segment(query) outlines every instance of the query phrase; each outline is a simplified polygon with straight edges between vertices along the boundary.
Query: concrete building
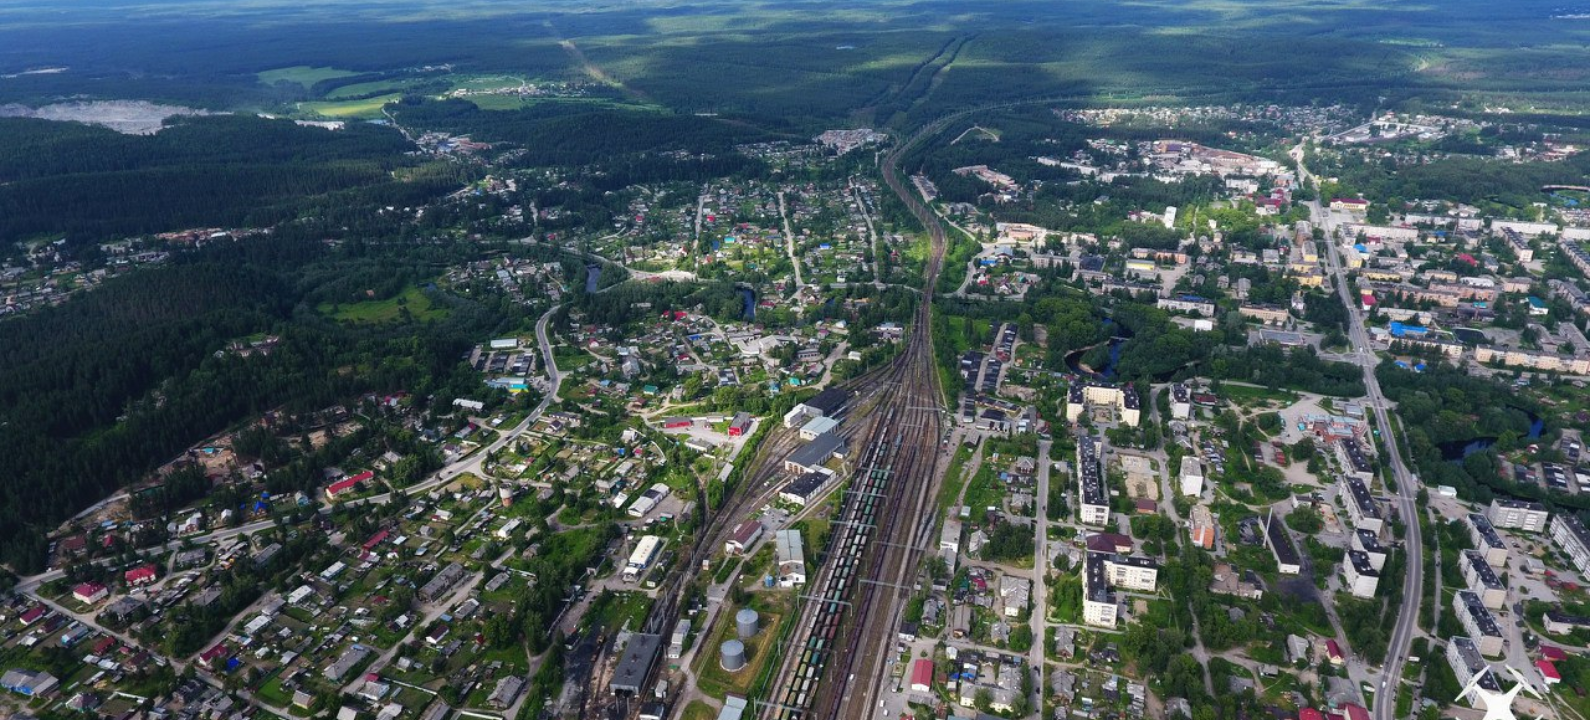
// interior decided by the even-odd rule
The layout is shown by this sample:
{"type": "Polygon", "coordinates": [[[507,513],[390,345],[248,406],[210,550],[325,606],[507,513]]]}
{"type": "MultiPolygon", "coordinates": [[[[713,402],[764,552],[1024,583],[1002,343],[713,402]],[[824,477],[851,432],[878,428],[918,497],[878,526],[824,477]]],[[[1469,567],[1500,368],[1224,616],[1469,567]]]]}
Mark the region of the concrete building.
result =
{"type": "Polygon", "coordinates": [[[1570,514],[1562,513],[1552,518],[1550,525],[1550,535],[1553,542],[1570,560],[1582,577],[1590,577],[1590,533],[1576,517],[1570,514]]]}
{"type": "Polygon", "coordinates": [[[1378,505],[1373,499],[1365,483],[1356,477],[1347,476],[1342,478],[1340,485],[1340,494],[1355,528],[1360,528],[1378,534],[1383,529],[1383,519],[1378,505]]]}
{"type": "Polygon", "coordinates": [[[664,544],[663,538],[655,535],[643,535],[637,542],[622,572],[622,577],[625,582],[634,582],[645,575],[657,558],[664,544]]]}
{"type": "Polygon", "coordinates": [[[844,444],[842,438],[836,433],[829,432],[818,436],[808,443],[794,451],[786,458],[784,466],[787,471],[804,474],[818,471],[832,458],[843,454],[844,444]]]}
{"type": "Polygon", "coordinates": [[[667,657],[671,659],[681,659],[692,625],[688,618],[682,618],[677,622],[671,637],[667,657]]]}
{"type": "Polygon", "coordinates": [[[1291,318],[1289,311],[1284,307],[1280,306],[1249,304],[1243,304],[1239,306],[1239,314],[1245,318],[1256,320],[1266,325],[1285,325],[1291,318]]]}
{"type": "Polygon", "coordinates": [[[1285,526],[1283,517],[1277,517],[1272,510],[1265,523],[1265,540],[1277,561],[1278,565],[1278,571],[1282,574],[1296,575],[1301,573],[1301,560],[1295,545],[1285,526]]]}
{"type": "Polygon", "coordinates": [[[615,694],[623,693],[633,695],[640,694],[661,648],[662,637],[656,634],[634,633],[630,637],[621,655],[617,666],[609,682],[609,690],[615,694]]]}
{"type": "Polygon", "coordinates": [[[1191,391],[1185,384],[1176,383],[1170,386],[1171,398],[1171,410],[1172,418],[1178,420],[1186,420],[1190,418],[1193,406],[1191,402],[1191,391]]]}
{"type": "Polygon", "coordinates": [[[775,557],[777,565],[777,582],[782,587],[793,587],[806,584],[807,580],[803,541],[799,531],[794,529],[777,530],[774,535],[775,545],[775,557]]]}
{"type": "Polygon", "coordinates": [[[1590,356],[1580,355],[1567,356],[1512,348],[1497,348],[1483,345],[1474,347],[1474,359],[1480,363],[1495,363],[1504,366],[1551,372],[1558,372],[1579,375],[1590,374],[1590,356]]]}
{"type": "Polygon", "coordinates": [[[1499,498],[1493,500],[1487,511],[1487,517],[1495,528],[1521,530],[1527,532],[1542,532],[1546,530],[1550,516],[1545,506],[1537,502],[1499,498]]]}
{"type": "Polygon", "coordinates": [[[1503,638],[1500,627],[1492,613],[1484,605],[1476,594],[1468,590],[1460,590],[1454,595],[1453,608],[1456,616],[1481,654],[1488,656],[1497,656],[1503,652],[1503,638]]]}
{"type": "Polygon", "coordinates": [[[1136,592],[1152,593],[1157,590],[1157,565],[1152,559],[1097,552],[1088,552],[1084,565],[1084,623],[1091,625],[1110,628],[1115,627],[1119,617],[1119,604],[1114,591],[1118,588],[1136,592]]]}
{"type": "Polygon", "coordinates": [[[738,526],[725,543],[725,553],[731,555],[743,554],[760,539],[764,531],[763,525],[758,521],[753,519],[745,522],[738,526]]]}
{"type": "Polygon", "coordinates": [[[452,591],[456,586],[466,575],[465,569],[458,562],[452,562],[439,572],[419,590],[418,596],[421,601],[427,603],[436,602],[452,591]]]}
{"type": "Polygon", "coordinates": [[[1109,498],[1105,486],[1101,457],[1102,441],[1090,436],[1078,437],[1078,459],[1077,474],[1079,486],[1079,522],[1085,525],[1106,526],[1109,521],[1109,498]]]}
{"type": "Polygon", "coordinates": [[[1083,577],[1084,585],[1084,598],[1083,619],[1085,624],[1099,627],[1112,628],[1116,627],[1118,616],[1118,605],[1114,593],[1108,585],[1105,567],[1105,556],[1097,553],[1088,553],[1085,561],[1083,577]]]}
{"type": "Polygon", "coordinates": [[[1501,568],[1506,566],[1508,555],[1508,550],[1506,545],[1487,516],[1479,513],[1469,513],[1467,517],[1471,541],[1492,568],[1501,568]]]}
{"type": "Polygon", "coordinates": [[[1196,496],[1201,495],[1205,479],[1202,463],[1196,456],[1185,454],[1182,458],[1178,478],[1181,494],[1188,496],[1196,496]]]}
{"type": "Polygon", "coordinates": [[[1380,573],[1371,563],[1367,554],[1358,550],[1349,550],[1341,564],[1345,586],[1355,597],[1366,598],[1373,598],[1377,590],[1380,573]]]}
{"type": "Polygon", "coordinates": [[[1108,584],[1112,587],[1141,592],[1152,593],[1157,591],[1157,582],[1158,564],[1150,558],[1115,554],[1105,556],[1104,567],[1108,584]]]}
{"type": "Polygon", "coordinates": [[[803,440],[810,441],[823,434],[836,429],[840,423],[837,419],[825,416],[812,419],[800,428],[798,435],[803,440]]]}
{"type": "Polygon", "coordinates": [[[1344,437],[1337,441],[1334,450],[1345,474],[1367,484],[1372,481],[1374,474],[1374,468],[1362,446],[1357,440],[1344,437]]]}
{"type": "Polygon", "coordinates": [[[779,493],[779,499],[792,504],[804,507],[825,489],[834,477],[833,473],[825,468],[817,471],[804,473],[784,486],[779,493]]]}
{"type": "MultiPolygon", "coordinates": [[[[1161,298],[1156,301],[1156,307],[1170,311],[1186,313],[1201,317],[1213,317],[1216,309],[1214,303],[1202,297],[1184,294],[1171,298],[1161,298]]],[[[1151,271],[1154,263],[1149,262],[1151,271]]]]}
{"type": "Polygon", "coordinates": [[[1506,588],[1496,573],[1485,560],[1483,555],[1475,550],[1470,549],[1462,551],[1459,561],[1460,567],[1468,589],[1479,597],[1486,608],[1495,610],[1504,607],[1506,600],[1506,588]]]}
{"type": "Polygon", "coordinates": [[[1130,385],[1120,385],[1092,382],[1079,382],[1071,385],[1067,395],[1066,416],[1068,422],[1076,422],[1081,415],[1090,408],[1113,408],[1121,424],[1134,427],[1138,426],[1141,420],[1140,400],[1134,387],[1130,385]]]}
{"type": "MultiPolygon", "coordinates": [[[[1476,644],[1471,638],[1463,636],[1454,636],[1447,641],[1446,658],[1460,686],[1466,686],[1477,675],[1486,675],[1477,682],[1478,686],[1494,692],[1500,692],[1501,688],[1490,670],[1489,664],[1483,658],[1476,644]]],[[[1470,700],[1471,706],[1478,707],[1478,699],[1474,698],[1470,700]]]]}
{"type": "Polygon", "coordinates": [[[1360,528],[1354,530],[1350,538],[1351,549],[1356,551],[1363,552],[1368,558],[1372,567],[1377,571],[1382,570],[1387,556],[1387,549],[1381,545],[1376,534],[1367,530],[1360,528]]]}

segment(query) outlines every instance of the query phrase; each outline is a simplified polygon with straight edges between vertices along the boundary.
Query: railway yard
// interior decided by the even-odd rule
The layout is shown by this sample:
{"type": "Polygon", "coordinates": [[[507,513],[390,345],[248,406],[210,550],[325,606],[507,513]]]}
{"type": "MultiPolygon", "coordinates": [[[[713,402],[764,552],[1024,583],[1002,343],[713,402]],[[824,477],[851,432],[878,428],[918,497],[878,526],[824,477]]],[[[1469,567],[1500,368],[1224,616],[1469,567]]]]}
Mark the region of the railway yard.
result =
{"type": "MultiPolygon", "coordinates": [[[[1118,113],[1064,111],[1050,97],[950,113],[899,136],[863,128],[732,147],[748,171],[577,191],[563,179],[504,166],[440,203],[434,216],[473,216],[500,202],[513,238],[438,259],[425,279],[302,308],[329,324],[437,323],[491,303],[513,316],[447,348],[454,379],[273,410],[205,437],[47,533],[41,569],[0,596],[0,717],[243,720],[270,715],[365,720],[844,720],[1326,718],[1401,720],[1478,717],[1483,699],[1449,702],[1466,684],[1495,692],[1513,677],[1540,691],[1520,700],[1535,717],[1590,718],[1581,685],[1590,685],[1590,534],[1582,522],[1590,342],[1575,322],[1590,313],[1590,228],[1475,214],[1430,201],[1381,217],[1363,197],[1324,198],[1302,160],[1328,167],[1354,151],[1354,135],[1299,140],[1292,133],[1347,112],[1314,108],[1132,111],[1130,126],[1112,128],[1118,113]],[[1231,150],[1184,140],[1173,131],[1184,120],[1232,124],[1231,150]]],[[[297,346],[266,333],[229,341],[214,361],[247,365],[297,346]]],[[[1590,225],[1590,213],[1545,204],[1541,216],[1590,225]]],[[[147,237],[119,251],[187,251],[147,237]]]]}

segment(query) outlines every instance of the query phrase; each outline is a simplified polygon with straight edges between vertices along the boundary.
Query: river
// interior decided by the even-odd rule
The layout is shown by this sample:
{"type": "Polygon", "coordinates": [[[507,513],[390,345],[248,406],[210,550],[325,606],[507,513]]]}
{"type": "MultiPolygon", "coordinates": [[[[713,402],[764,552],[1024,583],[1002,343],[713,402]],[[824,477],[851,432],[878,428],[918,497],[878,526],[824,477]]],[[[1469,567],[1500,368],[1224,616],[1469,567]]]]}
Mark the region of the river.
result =
{"type": "Polygon", "coordinates": [[[1095,369],[1082,364],[1082,358],[1098,344],[1085,347],[1068,353],[1064,358],[1064,363],[1073,374],[1107,382],[1114,378],[1123,345],[1131,333],[1124,328],[1116,325],[1113,320],[1106,320],[1101,327],[1112,335],[1107,342],[1109,346],[1108,360],[1103,368],[1095,369]]]}
{"type": "MultiPolygon", "coordinates": [[[[1459,440],[1440,443],[1438,447],[1445,461],[1459,462],[1472,454],[1484,451],[1493,446],[1498,438],[1494,437],[1481,437],[1464,440],[1459,440]]],[[[1542,433],[1544,424],[1542,419],[1530,413],[1531,424],[1525,439],[1531,440],[1538,439],[1542,433]]]]}
{"type": "Polygon", "coordinates": [[[742,295],[743,305],[743,316],[746,321],[751,321],[755,319],[756,307],[757,299],[754,290],[744,287],[740,287],[739,290],[742,295]]]}

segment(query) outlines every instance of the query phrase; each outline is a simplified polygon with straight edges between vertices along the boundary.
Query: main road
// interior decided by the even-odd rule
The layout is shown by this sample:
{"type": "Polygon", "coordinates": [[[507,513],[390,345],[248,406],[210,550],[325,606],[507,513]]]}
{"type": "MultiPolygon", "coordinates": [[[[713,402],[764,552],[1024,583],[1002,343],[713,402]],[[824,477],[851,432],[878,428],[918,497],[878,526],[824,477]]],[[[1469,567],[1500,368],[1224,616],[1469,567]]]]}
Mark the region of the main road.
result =
{"type": "MultiPolygon", "coordinates": [[[[1405,527],[1403,546],[1407,557],[1401,605],[1373,702],[1373,716],[1378,720],[1393,720],[1396,696],[1412,639],[1416,632],[1421,602],[1424,558],[1416,498],[1420,482],[1406,467],[1399,449],[1397,435],[1375,373],[1378,360],[1373,352],[1358,299],[1354,297],[1333,234],[1333,222],[1317,197],[1308,204],[1314,223],[1326,231],[1328,273],[1333,276],[1339,294],[1349,314],[1348,337],[1354,348],[1352,356],[1362,368],[1368,403],[1380,430],[1386,453],[1383,459],[1391,469],[1397,486],[1393,499],[1405,527]]],[[[1292,156],[1298,165],[1300,180],[1307,181],[1312,177],[1303,164],[1302,144],[1292,150],[1292,156]]]]}

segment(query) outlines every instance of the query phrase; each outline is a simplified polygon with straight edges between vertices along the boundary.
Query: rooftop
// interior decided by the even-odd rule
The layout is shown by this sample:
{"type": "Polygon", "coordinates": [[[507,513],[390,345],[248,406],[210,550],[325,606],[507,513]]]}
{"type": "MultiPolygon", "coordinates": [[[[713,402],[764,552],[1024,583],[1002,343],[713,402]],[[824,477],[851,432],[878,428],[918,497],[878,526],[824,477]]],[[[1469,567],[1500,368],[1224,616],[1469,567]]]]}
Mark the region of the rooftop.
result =
{"type": "Polygon", "coordinates": [[[1468,590],[1459,590],[1455,597],[1455,603],[1467,613],[1480,633],[1486,636],[1498,637],[1502,634],[1494,617],[1476,594],[1468,590]]]}
{"type": "Polygon", "coordinates": [[[1266,532],[1271,546],[1279,561],[1287,565],[1299,565],[1300,561],[1298,554],[1289,534],[1286,532],[1283,519],[1276,516],[1272,513],[1266,526],[1266,532]]]}
{"type": "Polygon", "coordinates": [[[656,634],[636,633],[631,635],[610,682],[610,688],[638,693],[658,654],[663,638],[656,634]]]}
{"type": "Polygon", "coordinates": [[[1099,441],[1089,435],[1078,438],[1079,470],[1083,504],[1092,505],[1107,505],[1098,445],[1099,441]]]}
{"type": "Polygon", "coordinates": [[[1367,487],[1362,481],[1354,477],[1346,477],[1345,482],[1352,501],[1363,516],[1369,518],[1380,518],[1380,512],[1367,487]]]}
{"type": "Polygon", "coordinates": [[[788,457],[788,461],[806,468],[816,467],[821,465],[843,446],[843,440],[838,434],[829,432],[819,435],[805,445],[791,453],[788,457]]]}
{"type": "Polygon", "coordinates": [[[1379,572],[1374,569],[1370,561],[1367,553],[1356,550],[1349,550],[1346,554],[1346,558],[1352,565],[1356,573],[1361,576],[1370,577],[1379,577],[1379,572]]]}
{"type": "Polygon", "coordinates": [[[1463,559],[1477,576],[1482,584],[1488,589],[1500,589],[1504,587],[1496,574],[1478,551],[1470,549],[1462,551],[1463,559]]]}
{"type": "Polygon", "coordinates": [[[1468,520],[1480,536],[1485,544],[1493,548],[1505,548],[1505,544],[1487,517],[1479,513],[1469,513],[1468,520]]]}

